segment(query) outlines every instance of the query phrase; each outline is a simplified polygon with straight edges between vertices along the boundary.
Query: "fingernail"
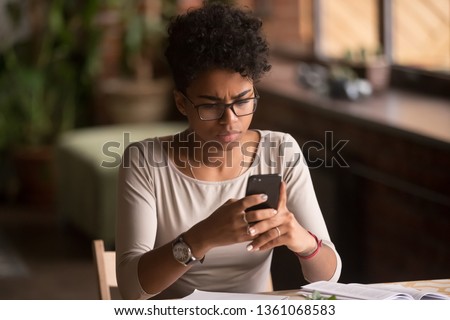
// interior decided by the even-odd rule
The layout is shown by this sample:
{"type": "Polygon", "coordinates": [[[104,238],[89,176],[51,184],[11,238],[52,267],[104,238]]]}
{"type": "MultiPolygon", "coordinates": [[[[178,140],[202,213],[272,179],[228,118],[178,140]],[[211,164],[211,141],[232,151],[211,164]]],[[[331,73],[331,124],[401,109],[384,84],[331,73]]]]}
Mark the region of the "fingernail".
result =
{"type": "Polygon", "coordinates": [[[255,235],[256,234],[256,230],[253,228],[249,228],[248,231],[250,234],[251,235],[255,235]]]}
{"type": "Polygon", "coordinates": [[[269,197],[265,194],[261,194],[261,198],[264,200],[267,200],[268,198],[269,197]]]}
{"type": "Polygon", "coordinates": [[[260,248],[254,248],[251,244],[247,246],[247,251],[250,251],[248,252],[253,251],[255,252],[260,250],[258,249],[260,248]]]}
{"type": "Polygon", "coordinates": [[[276,215],[278,213],[277,210],[273,210],[273,215],[276,215]]]}

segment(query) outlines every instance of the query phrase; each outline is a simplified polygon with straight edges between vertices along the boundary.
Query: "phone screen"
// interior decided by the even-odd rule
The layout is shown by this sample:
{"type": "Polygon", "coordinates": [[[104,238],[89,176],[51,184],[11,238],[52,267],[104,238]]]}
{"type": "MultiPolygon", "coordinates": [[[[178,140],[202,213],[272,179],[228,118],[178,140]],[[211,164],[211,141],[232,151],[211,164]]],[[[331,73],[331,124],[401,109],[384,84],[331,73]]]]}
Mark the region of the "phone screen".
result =
{"type": "Polygon", "coordinates": [[[263,193],[268,195],[268,198],[266,202],[257,205],[246,209],[246,211],[250,211],[259,209],[272,208],[277,209],[278,205],[281,180],[281,176],[277,174],[264,174],[260,175],[253,175],[249,177],[246,192],[246,196],[256,194],[261,194],[263,193]]]}

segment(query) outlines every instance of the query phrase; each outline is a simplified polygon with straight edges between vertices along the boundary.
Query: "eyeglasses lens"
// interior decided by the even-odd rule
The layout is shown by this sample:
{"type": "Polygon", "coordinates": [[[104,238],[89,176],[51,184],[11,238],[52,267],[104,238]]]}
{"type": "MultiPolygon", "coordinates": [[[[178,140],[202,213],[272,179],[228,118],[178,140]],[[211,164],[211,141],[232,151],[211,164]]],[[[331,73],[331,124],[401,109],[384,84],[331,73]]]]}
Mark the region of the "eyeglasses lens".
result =
{"type": "Polygon", "coordinates": [[[213,120],[220,119],[225,111],[226,108],[229,107],[231,108],[235,115],[239,117],[251,114],[255,112],[257,102],[257,98],[248,98],[250,99],[245,99],[237,101],[231,104],[214,104],[204,105],[198,106],[198,112],[201,119],[206,120],[213,120]]]}

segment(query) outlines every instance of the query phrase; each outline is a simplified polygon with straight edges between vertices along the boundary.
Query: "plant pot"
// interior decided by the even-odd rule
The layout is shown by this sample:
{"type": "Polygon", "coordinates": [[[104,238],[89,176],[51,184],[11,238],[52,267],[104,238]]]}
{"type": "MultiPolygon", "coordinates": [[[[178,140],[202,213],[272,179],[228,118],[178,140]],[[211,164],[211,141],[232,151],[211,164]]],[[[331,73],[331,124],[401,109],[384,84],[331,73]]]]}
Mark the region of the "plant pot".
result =
{"type": "Polygon", "coordinates": [[[389,86],[390,80],[390,65],[383,61],[375,61],[365,64],[350,64],[349,67],[354,70],[358,77],[365,79],[370,83],[374,92],[381,92],[385,90],[389,86]]]}
{"type": "Polygon", "coordinates": [[[19,188],[18,193],[18,198],[20,202],[25,204],[48,208],[52,207],[54,203],[55,191],[54,189],[55,183],[54,160],[53,147],[49,146],[23,146],[15,149],[12,155],[19,188]]]}
{"type": "Polygon", "coordinates": [[[162,78],[144,82],[120,78],[104,80],[100,87],[101,103],[105,117],[109,123],[145,123],[165,120],[169,112],[171,91],[173,87],[171,80],[168,78],[162,78]]]}

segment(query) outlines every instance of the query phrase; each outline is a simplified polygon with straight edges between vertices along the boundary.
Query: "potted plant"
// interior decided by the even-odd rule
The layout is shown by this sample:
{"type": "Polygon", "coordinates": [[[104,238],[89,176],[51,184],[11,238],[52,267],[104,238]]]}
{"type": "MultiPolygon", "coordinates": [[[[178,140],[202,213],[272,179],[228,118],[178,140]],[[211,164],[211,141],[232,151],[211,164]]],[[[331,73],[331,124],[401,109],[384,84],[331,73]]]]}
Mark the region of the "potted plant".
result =
{"type": "Polygon", "coordinates": [[[109,27],[114,26],[121,40],[117,49],[121,52],[114,55],[119,58],[119,73],[115,75],[106,77],[100,81],[99,89],[100,101],[100,110],[104,112],[106,122],[119,123],[146,122],[162,120],[166,117],[170,104],[170,94],[173,86],[167,72],[163,51],[166,34],[166,27],[170,16],[176,14],[176,1],[146,0],[133,0],[129,1],[111,1],[107,15],[115,17],[116,24],[109,23],[109,27]],[[118,23],[122,28],[117,28],[118,23]],[[115,14],[110,13],[115,10],[115,14]]]}
{"type": "MultiPolygon", "coordinates": [[[[125,123],[148,122],[164,120],[171,109],[173,84],[169,74],[165,58],[163,54],[166,40],[168,22],[173,16],[190,8],[202,6],[203,0],[131,0],[127,1],[109,0],[108,5],[102,20],[104,33],[109,35],[109,43],[105,44],[107,57],[117,60],[115,65],[110,60],[103,73],[104,77],[99,81],[98,90],[98,117],[100,122],[113,123],[125,123]]],[[[233,2],[229,0],[214,0],[226,3],[233,2]]]]}
{"type": "Polygon", "coordinates": [[[15,0],[5,4],[10,22],[14,27],[26,20],[29,25],[28,31],[25,36],[0,49],[0,86],[2,90],[0,97],[0,130],[2,134],[0,141],[0,154],[12,156],[16,174],[25,201],[40,204],[50,204],[52,197],[53,180],[52,159],[52,146],[61,132],[87,121],[83,116],[87,113],[87,104],[94,66],[97,36],[93,24],[98,6],[98,1],[92,1],[81,4],[71,1],[58,0],[42,1],[29,1],[28,10],[15,0]]]}
{"type": "Polygon", "coordinates": [[[390,78],[390,65],[386,60],[382,50],[380,49],[373,52],[369,51],[362,47],[358,52],[347,51],[344,59],[348,66],[356,73],[358,77],[365,79],[369,82],[372,88],[373,92],[381,92],[389,86],[390,78]]]}

